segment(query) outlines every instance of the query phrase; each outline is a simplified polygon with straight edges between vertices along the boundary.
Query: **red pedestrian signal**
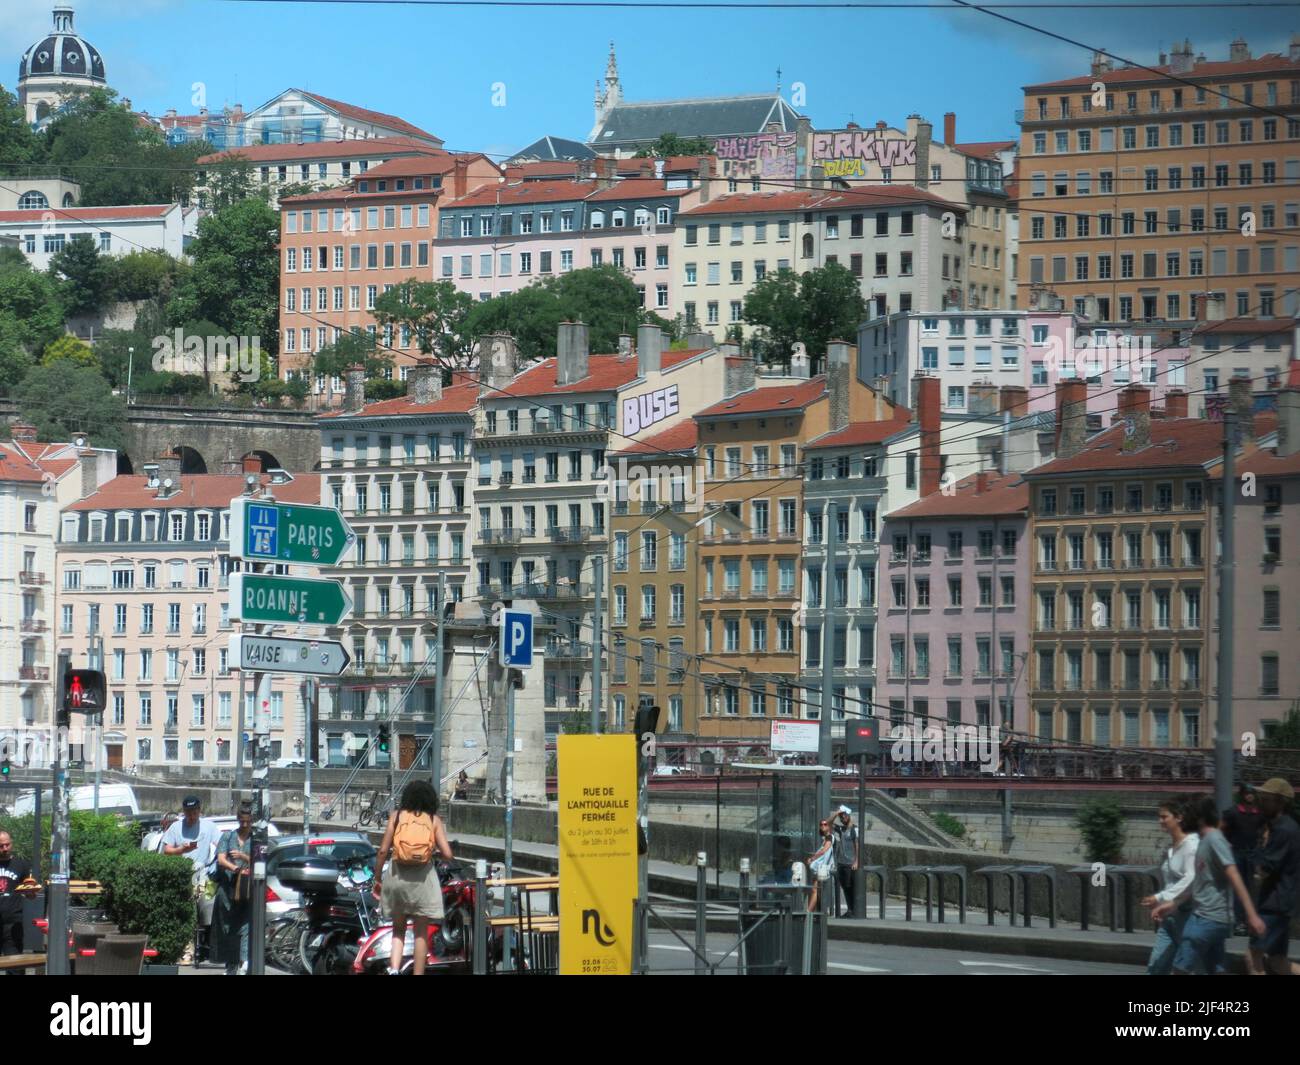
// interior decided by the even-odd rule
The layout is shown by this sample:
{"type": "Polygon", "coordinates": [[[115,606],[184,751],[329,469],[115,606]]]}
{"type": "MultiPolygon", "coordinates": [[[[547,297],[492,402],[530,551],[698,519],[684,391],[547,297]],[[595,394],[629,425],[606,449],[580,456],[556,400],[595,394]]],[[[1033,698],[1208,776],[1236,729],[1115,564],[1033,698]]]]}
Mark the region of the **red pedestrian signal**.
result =
{"type": "Polygon", "coordinates": [[[78,712],[76,713],[96,714],[103,711],[106,700],[106,677],[102,671],[94,670],[71,669],[65,673],[61,705],[64,713],[78,712]]]}

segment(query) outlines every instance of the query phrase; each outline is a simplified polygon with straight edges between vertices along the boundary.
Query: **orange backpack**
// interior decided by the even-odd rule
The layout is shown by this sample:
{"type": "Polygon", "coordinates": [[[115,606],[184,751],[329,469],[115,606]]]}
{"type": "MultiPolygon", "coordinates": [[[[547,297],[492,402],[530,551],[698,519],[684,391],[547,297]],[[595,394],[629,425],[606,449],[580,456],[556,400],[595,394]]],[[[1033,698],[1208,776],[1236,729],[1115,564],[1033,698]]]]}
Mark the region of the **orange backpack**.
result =
{"type": "Polygon", "coordinates": [[[434,855],[436,834],[433,819],[430,815],[424,813],[416,814],[403,811],[399,813],[393,839],[393,859],[397,864],[407,866],[418,866],[428,864],[434,855]]]}

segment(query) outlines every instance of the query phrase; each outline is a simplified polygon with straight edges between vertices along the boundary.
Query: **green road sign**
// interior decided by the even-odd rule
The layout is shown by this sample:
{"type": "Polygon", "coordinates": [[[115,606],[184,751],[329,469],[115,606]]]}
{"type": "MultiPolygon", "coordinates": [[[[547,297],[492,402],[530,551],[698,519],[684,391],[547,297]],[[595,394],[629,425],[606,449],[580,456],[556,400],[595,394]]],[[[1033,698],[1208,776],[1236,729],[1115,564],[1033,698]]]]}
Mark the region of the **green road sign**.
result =
{"type": "Polygon", "coordinates": [[[351,549],[357,538],[338,510],[329,507],[285,503],[238,497],[231,501],[231,556],[251,561],[286,562],[322,566],[335,566],[351,549]]]}
{"type": "Polygon", "coordinates": [[[244,572],[230,574],[230,618],[246,622],[281,624],[336,625],[351,612],[352,603],[338,581],[244,572]]]}

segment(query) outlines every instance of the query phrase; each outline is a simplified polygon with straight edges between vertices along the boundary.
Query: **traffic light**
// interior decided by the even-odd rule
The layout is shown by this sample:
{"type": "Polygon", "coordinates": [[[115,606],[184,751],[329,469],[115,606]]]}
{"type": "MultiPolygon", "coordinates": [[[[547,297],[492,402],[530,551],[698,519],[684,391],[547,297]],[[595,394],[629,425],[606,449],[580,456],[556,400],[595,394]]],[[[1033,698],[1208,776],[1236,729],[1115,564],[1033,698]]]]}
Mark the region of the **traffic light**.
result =
{"type": "Polygon", "coordinates": [[[385,724],[379,726],[378,730],[377,739],[378,749],[380,753],[388,753],[390,742],[390,733],[389,726],[385,724]]]}
{"type": "Polygon", "coordinates": [[[639,705],[636,711],[634,725],[634,732],[639,739],[649,733],[657,732],[662,708],[656,705],[639,705]]]}
{"type": "Polygon", "coordinates": [[[10,759],[6,757],[0,763],[0,778],[7,779],[11,776],[12,765],[10,759]]]}
{"type": "Polygon", "coordinates": [[[846,729],[846,755],[851,758],[866,755],[876,755],[882,752],[879,731],[879,721],[875,718],[868,718],[855,722],[850,722],[846,729]]]}
{"type": "Polygon", "coordinates": [[[62,700],[63,713],[78,713],[97,714],[104,710],[106,699],[106,678],[104,672],[96,670],[68,669],[64,677],[62,700]]]}

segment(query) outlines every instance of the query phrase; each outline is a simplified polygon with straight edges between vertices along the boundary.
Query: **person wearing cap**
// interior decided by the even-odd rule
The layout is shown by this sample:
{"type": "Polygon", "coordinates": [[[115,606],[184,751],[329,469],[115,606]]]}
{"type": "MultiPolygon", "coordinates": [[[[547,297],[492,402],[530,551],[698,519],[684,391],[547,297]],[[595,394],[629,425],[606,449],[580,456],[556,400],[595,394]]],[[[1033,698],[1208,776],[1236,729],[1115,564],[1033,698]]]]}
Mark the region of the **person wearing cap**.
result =
{"type": "Polygon", "coordinates": [[[844,898],[845,916],[854,917],[854,880],[859,861],[858,847],[859,841],[857,828],[853,825],[850,808],[841,804],[831,821],[834,843],[837,893],[836,898],[836,917],[840,916],[840,895],[844,898]]]}
{"type": "MultiPolygon", "coordinates": [[[[1252,881],[1252,860],[1263,822],[1263,816],[1257,807],[1254,786],[1243,784],[1239,787],[1237,803],[1223,811],[1221,817],[1221,830],[1233,850],[1239,870],[1248,887],[1252,881]]],[[[1239,902],[1234,899],[1235,934],[1246,934],[1244,914],[1239,902]]]]}
{"type": "Polygon", "coordinates": [[[1294,973],[1289,958],[1289,927],[1297,906],[1297,893],[1300,888],[1300,827],[1287,813],[1287,807],[1294,799],[1294,788],[1284,778],[1271,778],[1256,789],[1262,821],[1259,845],[1254,854],[1255,881],[1257,910],[1266,927],[1262,935],[1252,935],[1250,939],[1251,973],[1259,975],[1267,974],[1288,975],[1294,973]]]}
{"type": "MultiPolygon", "coordinates": [[[[198,917],[197,928],[203,928],[206,924],[202,917],[219,834],[213,823],[201,816],[201,803],[196,795],[190,794],[182,802],[182,818],[170,825],[163,837],[163,854],[185,856],[193,865],[193,888],[198,917]]],[[[186,957],[192,957],[192,951],[187,950],[186,957]]]]}

